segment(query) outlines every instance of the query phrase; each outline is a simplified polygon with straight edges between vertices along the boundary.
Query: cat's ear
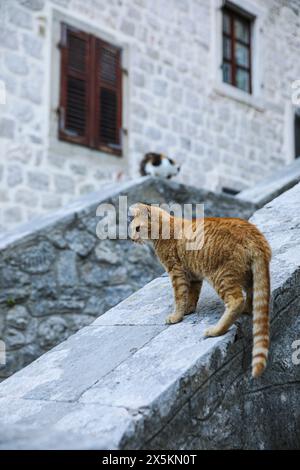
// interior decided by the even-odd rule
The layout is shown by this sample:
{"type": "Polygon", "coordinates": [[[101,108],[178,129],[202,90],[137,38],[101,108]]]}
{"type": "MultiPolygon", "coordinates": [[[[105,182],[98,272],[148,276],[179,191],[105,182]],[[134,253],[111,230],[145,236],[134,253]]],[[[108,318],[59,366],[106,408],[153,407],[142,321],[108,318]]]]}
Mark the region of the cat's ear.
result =
{"type": "Polygon", "coordinates": [[[140,215],[140,207],[139,209],[140,204],[138,203],[135,204],[130,206],[128,210],[128,214],[134,218],[135,217],[140,215]]]}
{"type": "Polygon", "coordinates": [[[140,216],[146,219],[149,219],[151,216],[151,206],[146,204],[139,204],[139,210],[140,216]]]}
{"type": "Polygon", "coordinates": [[[129,207],[129,214],[133,216],[133,217],[140,216],[150,216],[151,212],[151,206],[141,203],[137,203],[129,207]]]}

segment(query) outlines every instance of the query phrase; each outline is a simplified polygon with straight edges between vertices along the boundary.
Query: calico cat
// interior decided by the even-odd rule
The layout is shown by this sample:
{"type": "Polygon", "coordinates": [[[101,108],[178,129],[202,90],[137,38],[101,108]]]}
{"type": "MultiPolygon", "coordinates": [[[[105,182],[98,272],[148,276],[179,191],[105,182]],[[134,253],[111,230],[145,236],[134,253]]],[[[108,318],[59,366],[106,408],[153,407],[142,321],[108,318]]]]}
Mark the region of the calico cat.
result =
{"type": "Polygon", "coordinates": [[[150,152],[145,155],[140,164],[140,174],[143,176],[153,176],[163,178],[170,179],[178,174],[180,170],[180,166],[176,164],[174,160],[162,154],[150,152]]]}
{"type": "Polygon", "coordinates": [[[241,313],[253,313],[253,335],[252,374],[254,378],[262,374],[266,366],[269,347],[269,315],[270,281],[269,266],[271,258],[271,249],[263,234],[252,224],[245,220],[234,218],[209,218],[188,220],[174,217],[159,208],[141,204],[137,204],[131,207],[132,220],[129,227],[129,233],[132,240],[136,242],[143,242],[148,239],[152,242],[156,253],[169,275],[173,286],[176,307],[174,313],[167,317],[166,323],[170,324],[180,322],[184,316],[195,311],[202,286],[203,279],[208,280],[212,285],[225,304],[225,311],[217,324],[205,330],[205,336],[217,336],[225,334],[241,313]],[[188,238],[186,234],[191,233],[203,233],[203,246],[198,249],[187,249],[188,238]],[[163,235],[163,228],[167,223],[170,228],[170,236],[167,240],[163,235]],[[175,235],[184,224],[185,228],[180,239],[175,235]],[[152,235],[156,232],[155,239],[152,235]]]}

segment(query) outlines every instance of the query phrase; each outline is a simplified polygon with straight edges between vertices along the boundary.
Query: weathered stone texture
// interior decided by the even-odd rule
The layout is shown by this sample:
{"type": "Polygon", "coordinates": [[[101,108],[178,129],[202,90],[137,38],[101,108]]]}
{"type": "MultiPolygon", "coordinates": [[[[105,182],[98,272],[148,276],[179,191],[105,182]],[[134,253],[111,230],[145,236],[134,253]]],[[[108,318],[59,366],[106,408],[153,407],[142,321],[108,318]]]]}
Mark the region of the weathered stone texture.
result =
{"type": "Polygon", "coordinates": [[[144,152],[163,151],[178,160],[182,167],[178,180],[183,183],[218,191],[224,186],[238,190],[246,189],[293,157],[287,154],[287,128],[293,124],[288,115],[292,92],[291,84],[300,77],[298,24],[299,20],[299,2],[282,0],[252,1],[265,8],[265,16],[262,20],[260,49],[261,53],[261,110],[216,92],[211,75],[214,57],[212,37],[214,22],[210,0],[197,1],[147,0],[143,2],[124,0],[120,6],[117,1],[51,0],[5,0],[0,3],[0,46],[1,52],[0,79],[5,82],[7,93],[5,113],[0,122],[1,165],[9,167],[11,150],[24,164],[24,180],[36,196],[37,203],[34,212],[28,210],[27,202],[18,200],[19,211],[9,211],[15,200],[15,188],[6,177],[3,187],[7,190],[7,200],[2,202],[0,210],[0,226],[2,232],[35,215],[56,209],[79,196],[101,188],[108,181],[116,181],[122,172],[124,178],[137,176],[140,161],[144,152]],[[95,32],[94,25],[100,37],[104,30],[126,47],[124,57],[129,55],[124,66],[127,71],[125,90],[126,111],[124,127],[129,123],[125,159],[97,155],[77,145],[63,146],[57,141],[58,117],[54,111],[60,103],[53,103],[54,89],[59,80],[59,54],[55,56],[59,40],[48,12],[62,6],[67,14],[60,19],[73,25],[74,17],[80,19],[88,32],[95,32]],[[49,37],[53,37],[51,64],[49,71],[49,37]],[[24,143],[29,147],[31,158],[22,155],[24,143]],[[45,173],[49,182],[42,182],[39,173],[45,173]],[[53,121],[49,127],[46,118],[51,112],[53,121]],[[44,137],[50,135],[50,142],[44,137]],[[130,88],[130,98],[126,94],[130,88]]]}
{"type": "MultiPolygon", "coordinates": [[[[236,215],[247,217],[252,214],[254,207],[246,202],[240,202],[231,197],[217,195],[177,184],[147,178],[126,184],[113,186],[104,193],[87,196],[56,214],[26,225],[0,239],[0,317],[5,329],[0,336],[7,344],[9,360],[6,367],[0,369],[0,377],[6,377],[67,337],[118,303],[162,272],[162,268],[158,262],[149,246],[136,247],[127,240],[99,240],[96,235],[96,227],[99,219],[96,215],[96,207],[102,202],[113,202],[118,208],[118,195],[128,195],[129,204],[139,201],[152,202],[176,201],[181,204],[188,202],[192,203],[205,202],[206,215],[236,215]],[[11,322],[15,314],[16,320],[11,322]]],[[[35,177],[35,184],[45,189],[48,183],[47,174],[37,172],[29,178],[35,177]]],[[[34,200],[31,204],[32,193],[24,190],[19,190],[17,201],[23,196],[29,206],[34,207],[34,200]]],[[[18,173],[12,165],[11,178],[18,184],[18,173]]]]}
{"type": "MultiPolygon", "coordinates": [[[[0,385],[0,445],[2,449],[28,448],[43,449],[194,449],[293,449],[299,447],[300,431],[300,400],[299,395],[300,365],[293,361],[293,342],[298,339],[300,324],[300,255],[299,251],[300,223],[299,204],[300,188],[299,184],[254,214],[251,220],[266,234],[273,251],[271,267],[272,290],[271,311],[271,346],[267,369],[260,379],[251,379],[252,326],[250,317],[244,315],[224,336],[204,339],[202,334],[207,326],[215,323],[223,311],[223,305],[209,285],[205,283],[196,313],[188,316],[179,324],[168,326],[163,322],[173,306],[172,290],[167,276],[158,278],[104,314],[91,324],[0,385]]],[[[51,319],[41,328],[42,338],[49,338],[44,333],[49,327],[53,336],[64,329],[63,315],[58,325],[51,326],[51,319]]],[[[24,342],[24,328],[10,334],[11,341],[17,345],[24,342]]],[[[27,321],[27,316],[23,309],[18,315],[27,321]]]]}

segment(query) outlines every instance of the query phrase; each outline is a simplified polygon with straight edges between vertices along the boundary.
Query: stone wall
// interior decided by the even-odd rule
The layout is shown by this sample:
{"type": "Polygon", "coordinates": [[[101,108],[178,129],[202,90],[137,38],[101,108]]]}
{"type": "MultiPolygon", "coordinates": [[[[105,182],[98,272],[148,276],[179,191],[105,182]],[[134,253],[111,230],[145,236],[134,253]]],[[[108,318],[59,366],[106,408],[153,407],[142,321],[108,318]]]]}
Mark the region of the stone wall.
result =
{"type": "Polygon", "coordinates": [[[211,0],[1,0],[0,5],[0,78],[7,86],[7,105],[0,104],[0,231],[64,205],[78,196],[100,188],[103,181],[112,180],[122,171],[126,177],[137,175],[139,162],[144,152],[151,150],[166,152],[183,164],[179,180],[184,183],[215,190],[225,186],[239,190],[249,186],[289,159],[285,139],[285,129],[291,130],[293,123],[288,114],[291,103],[291,83],[300,77],[298,24],[299,1],[271,0],[264,2],[253,0],[249,3],[263,7],[266,13],[261,26],[261,63],[255,72],[261,72],[261,97],[259,107],[216,92],[212,72],[215,59],[213,41],[215,25],[211,0]],[[87,151],[82,147],[74,145],[62,145],[57,140],[57,101],[55,97],[59,79],[58,38],[54,37],[54,12],[58,12],[64,20],[72,24],[80,22],[86,30],[96,30],[100,36],[103,32],[124,45],[127,52],[124,118],[128,132],[125,157],[121,159],[87,151]]]}
{"type": "Polygon", "coordinates": [[[174,183],[169,183],[149,178],[143,178],[135,182],[108,187],[105,192],[90,194],[55,214],[38,219],[0,238],[0,339],[4,340],[7,348],[7,363],[5,367],[0,367],[0,378],[6,377],[22,367],[100,315],[161,273],[162,268],[154,256],[149,246],[136,247],[129,240],[99,240],[96,235],[96,226],[100,219],[96,215],[96,207],[103,202],[111,202],[118,208],[118,195],[128,195],[128,205],[138,201],[157,203],[176,201],[181,204],[188,202],[192,203],[205,202],[205,215],[239,215],[247,218],[254,210],[250,203],[236,201],[233,197],[221,196],[174,183]]]}
{"type": "Polygon", "coordinates": [[[203,333],[207,326],[214,324],[223,312],[223,306],[210,286],[205,284],[196,313],[188,316],[179,324],[167,326],[164,319],[172,308],[173,298],[168,277],[158,278],[24,369],[0,384],[0,449],[185,449],[298,449],[300,436],[300,397],[299,393],[300,373],[299,357],[300,297],[300,215],[299,210],[300,188],[299,184],[258,211],[251,220],[264,232],[274,252],[271,267],[272,292],[271,313],[271,347],[267,368],[262,376],[255,381],[251,376],[252,322],[250,316],[243,316],[225,336],[203,339],[203,333]]]}
{"type": "Polygon", "coordinates": [[[263,179],[257,184],[250,188],[242,191],[235,197],[239,200],[246,201],[255,205],[261,207],[271,201],[276,197],[296,185],[300,180],[300,158],[295,160],[295,161],[281,169],[273,172],[267,177],[263,179]]]}

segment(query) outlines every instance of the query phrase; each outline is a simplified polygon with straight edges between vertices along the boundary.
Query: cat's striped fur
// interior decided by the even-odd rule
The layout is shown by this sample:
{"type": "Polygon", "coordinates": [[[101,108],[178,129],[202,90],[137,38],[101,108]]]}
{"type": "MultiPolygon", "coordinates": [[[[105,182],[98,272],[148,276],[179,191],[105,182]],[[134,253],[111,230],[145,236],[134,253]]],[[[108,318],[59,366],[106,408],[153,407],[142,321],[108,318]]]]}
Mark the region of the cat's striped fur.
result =
{"type": "Polygon", "coordinates": [[[134,241],[141,242],[146,238],[151,239],[151,229],[155,223],[159,234],[158,239],[152,240],[157,255],[169,274],[173,285],[176,307],[175,312],[166,319],[166,323],[176,323],[182,320],[185,315],[195,311],[202,286],[203,279],[207,279],[213,286],[225,304],[225,312],[215,326],[206,329],[205,336],[217,336],[225,334],[241,313],[253,313],[253,349],[252,372],[253,377],[258,377],[262,373],[266,366],[269,347],[269,308],[270,288],[269,265],[271,257],[271,250],[267,241],[261,232],[252,224],[245,220],[232,218],[209,218],[185,221],[185,228],[190,227],[196,232],[202,221],[204,229],[204,243],[201,249],[193,250],[187,250],[187,240],[184,234],[180,239],[175,239],[174,234],[177,227],[182,225],[183,219],[172,217],[166,212],[156,207],[152,207],[142,204],[136,204],[132,210],[133,218],[130,229],[131,237],[134,241]],[[165,221],[170,224],[170,239],[162,239],[162,225],[165,221]]]}

